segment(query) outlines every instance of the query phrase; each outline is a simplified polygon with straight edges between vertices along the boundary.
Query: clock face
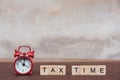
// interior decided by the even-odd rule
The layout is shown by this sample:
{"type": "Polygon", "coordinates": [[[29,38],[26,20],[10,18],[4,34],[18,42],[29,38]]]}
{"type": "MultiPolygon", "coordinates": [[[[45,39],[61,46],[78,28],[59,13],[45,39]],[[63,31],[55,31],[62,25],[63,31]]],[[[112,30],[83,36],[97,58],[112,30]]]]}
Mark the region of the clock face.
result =
{"type": "Polygon", "coordinates": [[[31,70],[32,66],[32,61],[31,63],[30,59],[26,58],[18,58],[15,63],[15,68],[18,73],[25,74],[29,72],[31,70]]]}

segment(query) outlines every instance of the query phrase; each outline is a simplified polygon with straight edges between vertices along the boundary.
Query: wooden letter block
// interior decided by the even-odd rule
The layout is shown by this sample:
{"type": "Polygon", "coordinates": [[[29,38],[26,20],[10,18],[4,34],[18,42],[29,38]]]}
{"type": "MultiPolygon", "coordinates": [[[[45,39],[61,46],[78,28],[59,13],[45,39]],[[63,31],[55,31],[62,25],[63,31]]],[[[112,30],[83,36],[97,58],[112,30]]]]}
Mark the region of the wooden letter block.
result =
{"type": "Polygon", "coordinates": [[[49,74],[49,70],[48,72],[49,69],[49,66],[47,65],[41,65],[40,68],[40,75],[48,75],[49,74]]]}
{"type": "Polygon", "coordinates": [[[88,75],[98,75],[97,72],[98,74],[98,70],[97,66],[99,65],[88,65],[88,75]]]}
{"type": "Polygon", "coordinates": [[[97,75],[106,75],[106,66],[104,65],[99,65],[98,67],[97,65],[98,71],[97,75]]]}
{"type": "Polygon", "coordinates": [[[48,68],[49,68],[48,73],[49,71],[49,75],[57,75],[58,73],[58,66],[56,65],[49,65],[48,68]]]}
{"type": "Polygon", "coordinates": [[[87,65],[83,65],[81,66],[80,67],[80,75],[88,75],[89,73],[89,67],[87,65]]]}
{"type": "Polygon", "coordinates": [[[80,75],[80,66],[72,66],[72,75],[80,75]]]}
{"type": "Polygon", "coordinates": [[[66,66],[64,65],[59,65],[58,68],[58,75],[66,75],[66,66]]]}

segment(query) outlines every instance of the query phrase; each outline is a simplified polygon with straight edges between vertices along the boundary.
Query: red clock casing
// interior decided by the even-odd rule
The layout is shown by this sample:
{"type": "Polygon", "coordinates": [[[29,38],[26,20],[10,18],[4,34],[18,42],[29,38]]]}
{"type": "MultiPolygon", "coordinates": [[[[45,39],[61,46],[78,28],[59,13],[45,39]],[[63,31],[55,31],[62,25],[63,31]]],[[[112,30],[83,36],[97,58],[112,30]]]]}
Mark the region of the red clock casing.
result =
{"type": "Polygon", "coordinates": [[[15,74],[19,74],[23,75],[32,74],[33,65],[34,51],[33,49],[32,51],[30,46],[19,46],[18,49],[15,49],[14,58],[15,56],[14,67],[15,74]],[[26,49],[27,47],[28,51],[24,52],[26,51],[22,52],[21,49],[21,48],[25,48],[26,49]]]}

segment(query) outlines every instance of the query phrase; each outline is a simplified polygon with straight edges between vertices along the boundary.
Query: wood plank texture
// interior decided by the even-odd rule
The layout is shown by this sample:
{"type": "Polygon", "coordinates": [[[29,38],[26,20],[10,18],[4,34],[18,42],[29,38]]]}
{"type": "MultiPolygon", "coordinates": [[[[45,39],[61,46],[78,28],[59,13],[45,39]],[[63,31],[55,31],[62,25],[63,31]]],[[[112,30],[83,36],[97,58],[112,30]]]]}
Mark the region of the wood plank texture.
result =
{"type": "Polygon", "coordinates": [[[0,62],[0,80],[120,80],[120,61],[98,61],[100,60],[96,61],[86,61],[82,60],[84,61],[76,61],[78,62],[72,61],[68,61],[70,62],[64,61],[60,62],[60,61],[53,62],[47,61],[49,62],[35,62],[33,70],[33,74],[31,75],[21,76],[23,75],[15,75],[14,73],[13,62],[0,62]],[[102,76],[86,75],[72,75],[72,66],[74,66],[75,65],[106,65],[106,71],[107,69],[106,76],[100,75],[102,76]],[[40,65],[66,65],[66,73],[65,77],[64,75],[40,75],[40,65]]]}

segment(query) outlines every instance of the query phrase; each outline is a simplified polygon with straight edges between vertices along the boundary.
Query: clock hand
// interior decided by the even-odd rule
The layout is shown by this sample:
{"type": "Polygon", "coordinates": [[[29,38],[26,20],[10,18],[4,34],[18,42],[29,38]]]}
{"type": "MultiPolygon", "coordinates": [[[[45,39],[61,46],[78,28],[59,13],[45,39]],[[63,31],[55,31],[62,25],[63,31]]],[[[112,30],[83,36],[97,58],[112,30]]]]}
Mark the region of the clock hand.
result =
{"type": "Polygon", "coordinates": [[[25,63],[25,58],[24,60],[24,65],[25,63]]]}
{"type": "Polygon", "coordinates": [[[23,62],[24,66],[25,66],[29,68],[29,66],[25,64],[25,58],[24,60],[24,64],[23,62]]]}
{"type": "Polygon", "coordinates": [[[28,68],[30,67],[28,65],[24,65],[28,68]]]}

